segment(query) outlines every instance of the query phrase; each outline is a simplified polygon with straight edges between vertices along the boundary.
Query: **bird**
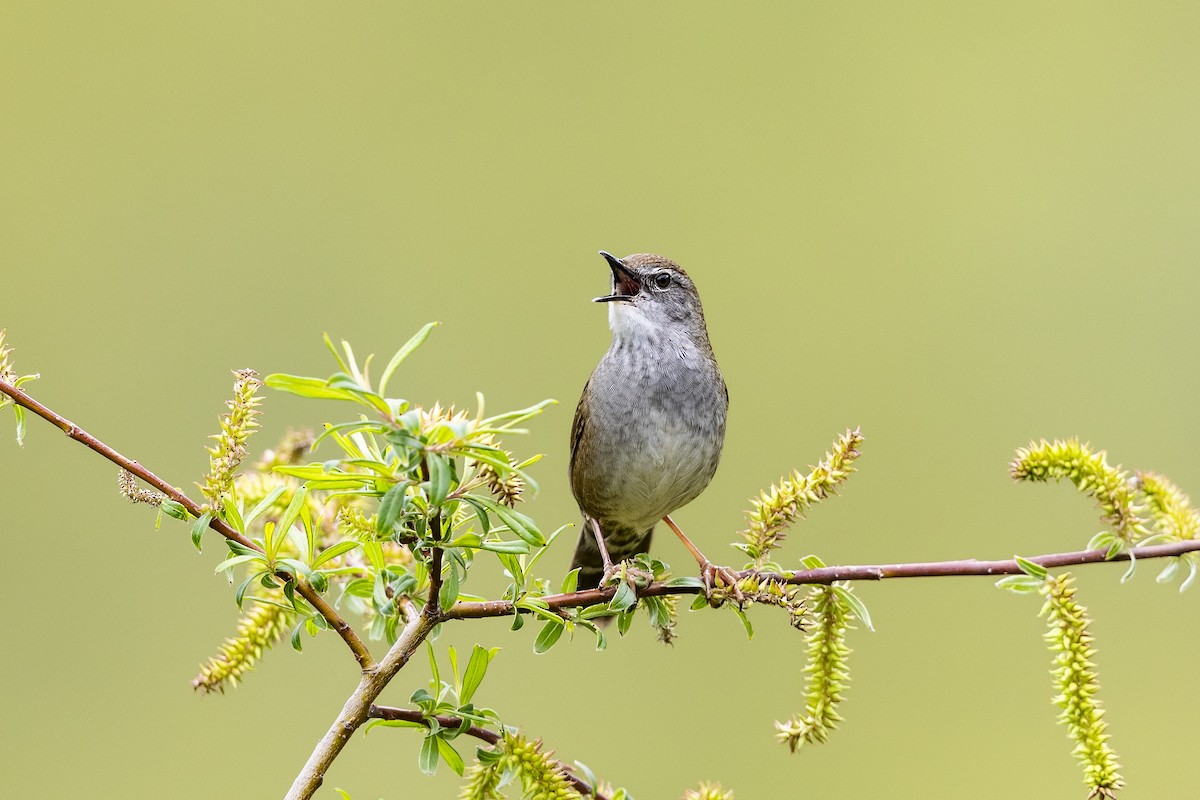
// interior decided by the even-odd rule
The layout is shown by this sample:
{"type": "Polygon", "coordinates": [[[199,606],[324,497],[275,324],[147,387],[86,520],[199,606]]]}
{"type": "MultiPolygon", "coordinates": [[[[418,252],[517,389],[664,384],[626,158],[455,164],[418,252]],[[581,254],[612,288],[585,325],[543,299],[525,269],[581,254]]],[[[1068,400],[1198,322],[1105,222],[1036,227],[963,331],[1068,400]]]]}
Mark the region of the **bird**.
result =
{"type": "Polygon", "coordinates": [[[611,293],[593,300],[607,305],[612,342],[583,388],[571,430],[569,470],[570,486],[584,519],[571,567],[578,568],[577,589],[591,589],[608,582],[616,570],[614,564],[648,551],[655,526],[661,519],[672,529],[696,559],[707,591],[711,593],[715,574],[732,587],[733,573],[713,566],[671,519],[671,514],[700,495],[714,476],[722,453],[729,400],[727,387],[710,343],[698,290],[682,267],[661,255],[641,253],[619,258],[601,250],[611,272],[611,293]]]}

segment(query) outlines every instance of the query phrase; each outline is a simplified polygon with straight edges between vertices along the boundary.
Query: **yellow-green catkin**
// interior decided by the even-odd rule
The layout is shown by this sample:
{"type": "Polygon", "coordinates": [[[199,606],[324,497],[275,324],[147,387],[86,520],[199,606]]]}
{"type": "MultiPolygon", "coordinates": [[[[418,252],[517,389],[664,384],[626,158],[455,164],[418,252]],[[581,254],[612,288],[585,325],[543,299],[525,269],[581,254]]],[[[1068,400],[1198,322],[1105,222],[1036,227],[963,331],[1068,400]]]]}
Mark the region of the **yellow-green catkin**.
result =
{"type": "Polygon", "coordinates": [[[507,762],[519,776],[527,800],[582,800],[582,795],[576,790],[567,777],[563,765],[552,757],[551,753],[542,752],[541,740],[530,741],[520,734],[506,734],[504,742],[507,762]]]}
{"type": "MultiPolygon", "coordinates": [[[[6,344],[6,329],[0,329],[0,379],[10,384],[15,382],[17,375],[11,357],[13,349],[10,345],[6,344]]],[[[6,396],[0,396],[0,408],[12,401],[6,396]]]]}
{"type": "Polygon", "coordinates": [[[469,767],[464,774],[465,782],[459,793],[459,800],[503,800],[504,796],[500,793],[499,788],[503,773],[503,759],[487,763],[477,762],[469,767]]]}
{"type": "Polygon", "coordinates": [[[832,586],[818,586],[812,588],[808,601],[808,619],[806,624],[807,662],[806,666],[805,709],[786,722],[776,722],[776,738],[786,743],[793,753],[805,743],[818,743],[826,741],[830,732],[842,719],[837,708],[849,683],[848,656],[851,651],[846,644],[846,635],[853,617],[849,608],[832,586]]]}
{"type": "Polygon", "coordinates": [[[687,790],[684,794],[682,800],[733,800],[734,796],[732,791],[723,789],[719,783],[702,782],[696,789],[687,790]]]}
{"type": "Polygon", "coordinates": [[[1147,509],[1159,532],[1171,540],[1182,540],[1195,539],[1200,533],[1200,515],[1190,502],[1189,498],[1171,481],[1164,476],[1151,472],[1138,472],[1136,481],[1146,501],[1147,509]]]}
{"type": "Polygon", "coordinates": [[[212,509],[219,510],[223,508],[225,500],[232,491],[234,478],[238,467],[247,454],[246,440],[259,427],[256,419],[261,399],[255,394],[261,384],[254,369],[235,370],[234,398],[226,403],[230,411],[220,418],[220,432],[212,436],[216,444],[208,449],[210,456],[210,469],[200,488],[212,509]]]}
{"type": "Polygon", "coordinates": [[[1010,466],[1010,474],[1014,479],[1027,481],[1070,480],[1079,490],[1093,497],[1101,508],[1103,522],[1127,544],[1133,544],[1150,534],[1140,514],[1141,509],[1135,502],[1135,496],[1129,473],[1119,467],[1112,467],[1107,463],[1105,450],[1096,451],[1076,438],[1063,440],[1031,442],[1028,447],[1019,448],[1010,466]]]}
{"type": "MultiPolygon", "coordinates": [[[[282,638],[294,615],[277,605],[266,603],[257,603],[239,619],[235,635],[227,639],[219,646],[217,655],[207,661],[192,682],[193,688],[208,693],[216,691],[224,692],[227,685],[235,686],[244,673],[252,669],[264,651],[282,638]]],[[[282,601],[282,594],[276,593],[274,599],[282,601]]]]}
{"type": "Polygon", "coordinates": [[[1059,722],[1065,726],[1076,745],[1073,752],[1083,768],[1085,783],[1089,789],[1089,798],[1113,798],[1123,784],[1115,754],[1107,744],[1108,738],[1102,708],[1096,696],[1099,688],[1095,667],[1092,661],[1095,651],[1088,628],[1090,621],[1086,609],[1076,601],[1072,575],[1048,576],[1042,591],[1047,600],[1042,610],[1050,625],[1045,637],[1054,656],[1054,664],[1051,670],[1058,693],[1053,702],[1060,708],[1059,722]]]}
{"type": "Polygon", "coordinates": [[[860,454],[858,449],[864,441],[859,429],[842,433],[822,460],[805,475],[796,470],[751,500],[751,508],[747,513],[748,527],[739,534],[744,541],[736,546],[752,558],[756,567],[764,567],[771,552],[783,544],[788,527],[811,506],[834,493],[854,470],[853,464],[860,454]]]}

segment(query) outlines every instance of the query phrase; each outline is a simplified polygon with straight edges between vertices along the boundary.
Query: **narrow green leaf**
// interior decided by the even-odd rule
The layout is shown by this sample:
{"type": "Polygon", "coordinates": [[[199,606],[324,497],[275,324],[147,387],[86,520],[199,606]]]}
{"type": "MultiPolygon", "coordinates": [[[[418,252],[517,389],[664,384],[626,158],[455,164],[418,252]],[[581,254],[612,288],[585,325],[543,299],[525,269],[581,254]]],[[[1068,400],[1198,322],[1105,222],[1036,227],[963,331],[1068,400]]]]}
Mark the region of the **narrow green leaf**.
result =
{"type": "Polygon", "coordinates": [[[562,635],[565,625],[561,619],[549,619],[545,624],[536,638],[534,646],[534,652],[538,654],[544,653],[550,650],[562,635]]]}
{"type": "Polygon", "coordinates": [[[315,569],[326,563],[359,547],[359,543],[351,540],[346,540],[332,545],[321,552],[313,562],[312,567],[315,569]]]}
{"type": "Polygon", "coordinates": [[[187,521],[190,516],[186,508],[181,504],[176,501],[169,499],[164,499],[160,505],[160,510],[167,515],[173,518],[183,521],[187,521]]]}
{"type": "Polygon", "coordinates": [[[272,491],[256,504],[253,508],[244,518],[245,524],[250,525],[260,516],[270,508],[287,489],[283,484],[275,487],[272,491]]]}
{"type": "Polygon", "coordinates": [[[459,598],[460,586],[460,575],[456,564],[451,560],[445,567],[445,573],[443,582],[439,590],[439,607],[444,611],[448,611],[459,598]]]}
{"type": "Polygon", "coordinates": [[[664,586],[670,588],[693,588],[704,589],[704,582],[698,577],[694,576],[681,576],[672,578],[664,583],[664,586]]]}
{"type": "Polygon", "coordinates": [[[566,594],[572,593],[577,590],[579,573],[581,568],[574,568],[563,579],[560,589],[561,593],[566,594]]]}
{"type": "Polygon", "coordinates": [[[395,524],[406,504],[408,483],[402,482],[394,485],[381,498],[376,515],[375,526],[377,533],[386,536],[390,535],[395,524]]]}
{"type": "Polygon", "coordinates": [[[1015,559],[1016,563],[1023,573],[1039,580],[1043,580],[1047,577],[1048,571],[1046,567],[1031,561],[1016,554],[1015,559]]]}
{"type": "Polygon", "coordinates": [[[874,632],[873,625],[869,614],[867,608],[861,599],[847,586],[835,586],[832,587],[835,593],[851,611],[864,625],[868,630],[874,632]]]}
{"type": "Polygon", "coordinates": [[[424,342],[433,328],[437,326],[438,322],[430,322],[425,325],[396,352],[389,361],[380,377],[377,390],[380,395],[386,396],[387,386],[393,374],[403,361],[424,342]]]}
{"type": "Polygon", "coordinates": [[[278,544],[282,542],[287,533],[298,518],[308,492],[308,487],[306,483],[295,490],[289,503],[276,528],[276,537],[267,537],[267,545],[266,549],[268,558],[273,560],[277,554],[278,544]]]}
{"type": "Polygon", "coordinates": [[[264,383],[271,388],[309,398],[345,400],[354,402],[357,400],[353,393],[342,389],[331,388],[326,380],[317,378],[312,378],[282,374],[272,374],[265,378],[264,383]]]}
{"type": "Polygon", "coordinates": [[[429,491],[428,498],[431,508],[439,508],[444,503],[452,482],[452,468],[449,458],[433,453],[428,453],[425,458],[429,473],[429,491]]]}
{"type": "Polygon", "coordinates": [[[465,765],[462,757],[448,741],[444,737],[439,735],[434,737],[440,756],[454,772],[460,776],[464,774],[465,765]]]}
{"type": "Polygon", "coordinates": [[[1001,578],[995,582],[995,587],[1019,594],[1028,594],[1038,592],[1043,585],[1045,581],[1025,574],[1008,575],[1001,578]]]}
{"type": "Polygon", "coordinates": [[[430,732],[425,738],[423,742],[418,761],[419,768],[425,775],[434,775],[437,769],[439,757],[438,737],[430,732]]]}
{"type": "Polygon", "coordinates": [[[486,649],[475,644],[464,675],[462,689],[459,700],[463,704],[469,703],[484,677],[491,660],[499,652],[499,648],[486,649]]]}
{"type": "Polygon", "coordinates": [[[621,580],[616,587],[616,591],[612,599],[609,603],[609,607],[616,611],[625,611],[633,607],[637,600],[636,593],[629,583],[621,580]]]}
{"type": "Polygon", "coordinates": [[[246,526],[237,504],[229,501],[223,508],[220,516],[231,527],[238,532],[244,534],[246,533],[246,526]]]}
{"type": "Polygon", "coordinates": [[[259,561],[266,565],[265,557],[258,555],[240,555],[229,558],[222,562],[215,568],[214,573],[219,573],[225,570],[253,561],[259,561]]]}
{"type": "Polygon", "coordinates": [[[26,408],[18,405],[14,405],[14,410],[16,425],[16,439],[18,446],[23,447],[27,424],[26,408]]]}
{"type": "Polygon", "coordinates": [[[753,628],[747,616],[744,611],[736,606],[731,604],[728,607],[732,610],[742,623],[745,629],[748,639],[752,639],[754,634],[753,628]]]}
{"type": "Polygon", "coordinates": [[[200,517],[199,517],[193,525],[191,531],[191,536],[192,542],[199,552],[201,549],[201,539],[204,532],[208,527],[213,517],[212,512],[206,512],[200,517]]]}

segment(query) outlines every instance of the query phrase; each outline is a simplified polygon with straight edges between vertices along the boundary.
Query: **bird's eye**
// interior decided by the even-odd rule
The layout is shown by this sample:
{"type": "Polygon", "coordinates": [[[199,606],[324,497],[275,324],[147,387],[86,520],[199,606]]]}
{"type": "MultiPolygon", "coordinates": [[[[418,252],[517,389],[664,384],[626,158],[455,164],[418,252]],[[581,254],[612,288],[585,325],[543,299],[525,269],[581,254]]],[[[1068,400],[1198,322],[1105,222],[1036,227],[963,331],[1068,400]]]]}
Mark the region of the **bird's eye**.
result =
{"type": "Polygon", "coordinates": [[[671,285],[672,281],[670,274],[665,272],[660,272],[654,276],[653,283],[656,288],[660,290],[665,290],[671,285]]]}

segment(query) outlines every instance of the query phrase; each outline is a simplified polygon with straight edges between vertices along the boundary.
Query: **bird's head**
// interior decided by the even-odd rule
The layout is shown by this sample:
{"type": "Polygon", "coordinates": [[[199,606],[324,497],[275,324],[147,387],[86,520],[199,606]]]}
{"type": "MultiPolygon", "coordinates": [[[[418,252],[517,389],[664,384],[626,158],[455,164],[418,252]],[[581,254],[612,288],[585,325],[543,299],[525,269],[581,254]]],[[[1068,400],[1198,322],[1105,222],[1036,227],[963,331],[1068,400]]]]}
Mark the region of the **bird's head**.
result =
{"type": "Polygon", "coordinates": [[[693,282],[680,266],[667,258],[653,254],[635,254],[620,258],[601,250],[612,272],[612,294],[594,298],[594,302],[609,303],[610,326],[617,337],[632,336],[655,337],[674,331],[707,338],[700,298],[693,282]]]}

